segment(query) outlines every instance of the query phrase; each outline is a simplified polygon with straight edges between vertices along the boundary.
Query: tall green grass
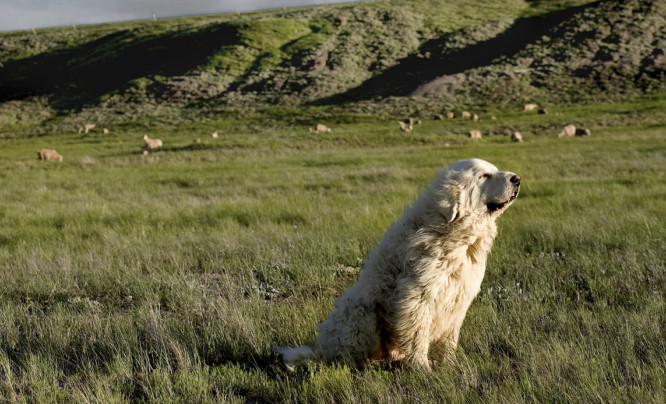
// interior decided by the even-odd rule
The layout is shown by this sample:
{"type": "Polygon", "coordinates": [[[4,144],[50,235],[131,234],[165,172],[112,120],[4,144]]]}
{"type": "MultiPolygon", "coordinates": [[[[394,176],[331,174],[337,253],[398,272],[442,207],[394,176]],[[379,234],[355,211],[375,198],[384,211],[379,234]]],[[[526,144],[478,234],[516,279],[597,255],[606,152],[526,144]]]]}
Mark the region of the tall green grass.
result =
{"type": "Polygon", "coordinates": [[[109,135],[60,133],[52,135],[2,139],[0,163],[0,398],[18,402],[72,402],[179,401],[436,402],[664,402],[666,389],[666,272],[663,242],[666,232],[666,128],[659,120],[658,101],[647,99],[630,104],[555,109],[546,117],[507,111],[487,111],[498,117],[478,124],[498,133],[473,142],[465,136],[473,122],[426,120],[411,133],[400,132],[395,122],[363,117],[338,123],[331,116],[332,133],[312,134],[306,122],[290,124],[266,118],[267,127],[248,122],[214,122],[148,129],[138,124],[112,127],[109,135]],[[498,220],[499,234],[489,259],[486,278],[462,328],[456,361],[427,372],[411,369],[314,365],[294,374],[284,371],[270,344],[313,344],[317,325],[332,308],[333,300],[356,280],[366,254],[436,172],[450,162],[477,156],[521,175],[524,184],[518,201],[498,220]],[[557,128],[567,120],[590,126],[593,135],[587,138],[556,139],[557,128]],[[64,163],[37,162],[35,149],[53,146],[64,155],[64,163]],[[140,152],[142,134],[164,139],[165,149],[144,156],[140,152]],[[503,132],[511,128],[522,131],[526,142],[514,145],[503,132]]]}

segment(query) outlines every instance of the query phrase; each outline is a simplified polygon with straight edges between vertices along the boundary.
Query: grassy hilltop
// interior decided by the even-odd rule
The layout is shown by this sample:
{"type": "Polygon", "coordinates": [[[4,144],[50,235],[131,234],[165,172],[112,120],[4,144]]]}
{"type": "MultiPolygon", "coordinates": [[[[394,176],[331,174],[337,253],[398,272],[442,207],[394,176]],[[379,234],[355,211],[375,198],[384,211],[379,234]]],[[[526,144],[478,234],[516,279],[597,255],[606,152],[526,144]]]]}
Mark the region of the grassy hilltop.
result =
{"type": "Polygon", "coordinates": [[[415,1],[401,0],[85,26],[0,34],[0,367],[0,402],[611,402],[666,402],[666,83],[666,2],[657,0],[587,1],[415,1]],[[455,360],[430,371],[372,366],[360,369],[341,364],[310,367],[288,374],[270,346],[314,343],[318,323],[331,311],[334,299],[358,279],[363,258],[439,169],[457,160],[477,156],[521,175],[523,185],[517,202],[502,215],[482,288],[463,325],[455,360]],[[591,129],[592,136],[557,139],[556,135],[566,123],[591,129]],[[37,162],[35,150],[53,147],[65,157],[63,162],[37,162]],[[434,114],[468,109],[481,118],[434,120],[434,114]],[[164,140],[162,149],[142,154],[143,135],[164,140]],[[423,121],[409,133],[400,130],[396,121],[410,117],[423,121]],[[548,108],[548,115],[521,111],[528,101],[548,108]],[[316,133],[307,130],[320,122],[333,131],[316,133]],[[524,143],[511,143],[510,132],[521,131],[524,143]],[[97,124],[90,133],[76,132],[85,123],[97,124]],[[481,130],[483,139],[468,138],[471,129],[481,130]]]}

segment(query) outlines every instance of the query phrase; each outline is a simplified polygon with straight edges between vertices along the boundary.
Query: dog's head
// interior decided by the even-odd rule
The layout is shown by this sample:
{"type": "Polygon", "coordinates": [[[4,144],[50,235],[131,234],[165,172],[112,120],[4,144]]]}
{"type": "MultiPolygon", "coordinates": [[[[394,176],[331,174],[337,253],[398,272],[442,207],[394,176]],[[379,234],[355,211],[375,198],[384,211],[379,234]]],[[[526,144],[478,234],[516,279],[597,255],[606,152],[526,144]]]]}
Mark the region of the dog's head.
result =
{"type": "Polygon", "coordinates": [[[520,176],[508,171],[500,171],[493,165],[482,159],[472,159],[459,161],[451,165],[438,176],[436,193],[441,210],[441,212],[448,222],[470,214],[481,215],[487,215],[494,220],[517,198],[520,187],[520,176]]]}

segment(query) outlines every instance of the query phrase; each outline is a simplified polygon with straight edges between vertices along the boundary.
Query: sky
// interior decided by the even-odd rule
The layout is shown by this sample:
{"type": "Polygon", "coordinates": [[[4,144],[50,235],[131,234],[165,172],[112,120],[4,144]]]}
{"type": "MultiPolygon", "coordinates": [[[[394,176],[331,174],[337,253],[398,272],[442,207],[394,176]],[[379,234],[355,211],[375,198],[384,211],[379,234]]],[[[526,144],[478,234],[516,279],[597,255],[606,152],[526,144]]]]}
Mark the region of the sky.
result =
{"type": "Polygon", "coordinates": [[[9,31],[60,26],[90,24],[152,18],[154,12],[157,18],[200,14],[233,12],[237,9],[242,12],[254,10],[345,2],[351,0],[0,0],[0,31],[9,31]]]}

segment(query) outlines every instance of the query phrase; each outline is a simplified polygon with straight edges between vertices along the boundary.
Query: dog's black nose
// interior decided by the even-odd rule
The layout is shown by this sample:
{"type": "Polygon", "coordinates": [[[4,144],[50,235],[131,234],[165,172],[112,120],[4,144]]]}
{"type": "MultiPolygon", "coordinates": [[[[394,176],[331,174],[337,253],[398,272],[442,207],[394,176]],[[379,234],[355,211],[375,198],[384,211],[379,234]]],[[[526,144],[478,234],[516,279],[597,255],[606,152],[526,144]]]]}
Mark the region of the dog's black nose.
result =
{"type": "Polygon", "coordinates": [[[510,182],[516,185],[516,186],[520,186],[520,180],[521,180],[520,176],[516,175],[515,175],[510,178],[510,182]]]}

